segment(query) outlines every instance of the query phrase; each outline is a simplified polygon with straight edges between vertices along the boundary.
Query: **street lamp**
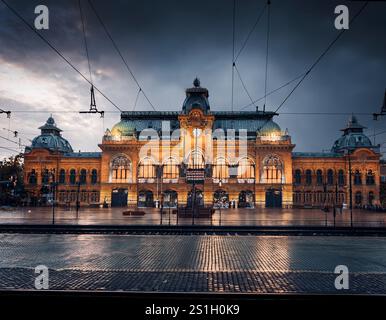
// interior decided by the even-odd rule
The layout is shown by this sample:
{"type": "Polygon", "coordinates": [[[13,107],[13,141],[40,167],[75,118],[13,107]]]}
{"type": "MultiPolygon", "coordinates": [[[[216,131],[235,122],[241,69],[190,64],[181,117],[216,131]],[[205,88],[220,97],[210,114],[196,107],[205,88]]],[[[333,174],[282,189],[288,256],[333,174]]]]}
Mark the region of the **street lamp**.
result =
{"type": "MultiPolygon", "coordinates": [[[[221,227],[222,213],[221,208],[222,206],[221,191],[220,189],[220,193],[219,197],[220,195],[219,208],[219,224],[221,227]]],[[[222,183],[222,165],[220,165],[219,180],[219,186],[221,189],[222,183]]]]}
{"type": "Polygon", "coordinates": [[[55,173],[55,169],[51,169],[50,172],[51,177],[52,181],[51,183],[52,199],[52,223],[54,226],[55,222],[55,194],[56,184],[55,173]]]}
{"type": "Polygon", "coordinates": [[[352,175],[351,158],[350,153],[348,149],[347,150],[348,159],[349,165],[349,188],[350,206],[350,227],[353,228],[353,207],[352,190],[352,175]]]}

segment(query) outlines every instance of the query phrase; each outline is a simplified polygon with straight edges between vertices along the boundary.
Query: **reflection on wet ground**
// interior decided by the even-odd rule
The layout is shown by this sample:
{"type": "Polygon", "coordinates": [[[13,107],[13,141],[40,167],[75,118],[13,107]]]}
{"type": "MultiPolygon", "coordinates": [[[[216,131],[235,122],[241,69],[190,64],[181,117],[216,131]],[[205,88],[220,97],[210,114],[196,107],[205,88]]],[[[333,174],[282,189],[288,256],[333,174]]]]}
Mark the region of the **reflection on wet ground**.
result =
{"type": "MultiPolygon", "coordinates": [[[[333,211],[326,213],[318,209],[223,209],[217,210],[211,219],[207,218],[194,218],[194,224],[217,225],[258,225],[269,225],[282,226],[295,225],[332,226],[334,223],[333,211]]],[[[75,209],[55,208],[55,223],[60,224],[131,224],[144,225],[148,224],[157,225],[162,224],[166,225],[171,224],[190,225],[193,223],[192,218],[178,218],[173,212],[173,210],[165,209],[161,219],[160,210],[153,208],[141,209],[147,213],[143,216],[124,216],[122,212],[128,209],[118,208],[81,208],[77,216],[75,209]]],[[[6,210],[0,210],[0,223],[52,223],[52,208],[46,207],[23,208],[25,207],[6,210]]],[[[353,222],[354,226],[378,226],[382,227],[386,226],[386,213],[382,213],[360,210],[354,210],[353,215],[353,222]]],[[[350,210],[343,210],[343,213],[338,212],[336,215],[336,226],[350,226],[350,210]]]]}
{"type": "Polygon", "coordinates": [[[346,293],[386,293],[386,238],[346,237],[245,236],[163,235],[48,235],[2,234],[0,238],[0,289],[33,289],[35,275],[34,268],[39,265],[46,265],[50,270],[50,289],[69,290],[180,291],[217,292],[265,292],[344,293],[335,289],[334,284],[336,276],[333,271],[338,264],[347,266],[350,273],[350,289],[346,293]]]}

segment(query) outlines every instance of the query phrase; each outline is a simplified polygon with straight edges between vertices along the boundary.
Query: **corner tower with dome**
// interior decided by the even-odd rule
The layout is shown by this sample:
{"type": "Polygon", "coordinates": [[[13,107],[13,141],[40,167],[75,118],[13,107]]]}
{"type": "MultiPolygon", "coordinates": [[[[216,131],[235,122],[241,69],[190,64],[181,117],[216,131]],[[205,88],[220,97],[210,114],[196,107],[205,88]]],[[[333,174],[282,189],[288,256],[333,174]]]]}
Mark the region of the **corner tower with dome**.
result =
{"type": "Polygon", "coordinates": [[[25,180],[28,191],[36,198],[42,196],[42,186],[49,186],[49,182],[55,181],[57,186],[57,199],[60,205],[73,204],[79,196],[81,206],[117,206],[154,207],[201,206],[254,208],[267,207],[321,207],[327,205],[348,203],[349,191],[348,185],[350,168],[352,173],[354,204],[359,205],[379,205],[379,171],[380,155],[378,146],[373,146],[355,116],[351,117],[342,135],[334,144],[330,152],[320,153],[294,152],[295,147],[287,130],[283,131],[274,119],[278,114],[267,111],[217,111],[211,109],[208,89],[201,86],[200,80],[195,78],[192,87],[186,89],[182,108],[177,111],[126,111],[121,113],[121,119],[111,129],[107,129],[99,145],[101,152],[74,152],[51,116],[41,128],[41,135],[35,138],[25,154],[26,171],[25,180]]]}

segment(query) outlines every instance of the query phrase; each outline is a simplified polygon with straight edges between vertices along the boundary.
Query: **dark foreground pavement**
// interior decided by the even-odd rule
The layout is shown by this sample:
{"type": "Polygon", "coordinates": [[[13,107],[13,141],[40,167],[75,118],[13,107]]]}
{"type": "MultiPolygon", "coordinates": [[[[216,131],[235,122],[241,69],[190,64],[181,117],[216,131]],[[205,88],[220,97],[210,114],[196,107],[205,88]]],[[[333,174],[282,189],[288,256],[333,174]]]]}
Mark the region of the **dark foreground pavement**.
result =
{"type": "Polygon", "coordinates": [[[95,291],[99,292],[166,293],[271,294],[386,294],[386,237],[326,237],[211,235],[98,235],[32,234],[0,234],[0,290],[34,290],[35,266],[44,265],[49,268],[49,290],[95,291]],[[334,284],[335,279],[334,268],[339,265],[345,265],[349,270],[349,290],[336,290],[334,284]]]}

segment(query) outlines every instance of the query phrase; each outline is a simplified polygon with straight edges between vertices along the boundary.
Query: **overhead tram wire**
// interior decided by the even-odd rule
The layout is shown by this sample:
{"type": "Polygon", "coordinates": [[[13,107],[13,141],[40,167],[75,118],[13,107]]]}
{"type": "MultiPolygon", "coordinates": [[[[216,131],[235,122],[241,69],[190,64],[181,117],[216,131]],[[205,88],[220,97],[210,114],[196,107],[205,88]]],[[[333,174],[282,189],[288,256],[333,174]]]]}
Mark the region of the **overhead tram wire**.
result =
{"type": "Polygon", "coordinates": [[[135,107],[136,108],[139,97],[140,94],[142,90],[141,89],[140,87],[137,93],[133,109],[133,111],[135,111],[135,107]]]}
{"type": "MultiPolygon", "coordinates": [[[[339,39],[344,33],[347,29],[342,29],[336,37],[331,41],[327,47],[322,53],[310,67],[301,78],[299,81],[282,102],[276,109],[273,113],[277,113],[286,102],[289,98],[300,85],[304,80],[311,72],[315,67],[327,53],[339,39]]],[[[355,20],[362,12],[368,4],[368,1],[366,1],[354,16],[350,19],[349,24],[352,25],[352,24],[355,20]]],[[[268,118],[262,125],[259,129],[260,130],[269,122],[268,118]]]]}
{"type": "Polygon", "coordinates": [[[263,100],[266,96],[270,96],[272,94],[280,90],[289,85],[295,81],[301,78],[305,73],[302,74],[289,81],[277,88],[269,92],[263,96],[255,100],[253,100],[253,103],[250,103],[240,108],[240,110],[243,110],[251,106],[256,104],[256,102],[263,100]]]}
{"type": "MultiPolygon", "coordinates": [[[[76,72],[87,82],[91,85],[93,85],[92,84],[89,79],[72,64],[57,48],[31,25],[30,25],[28,21],[23,18],[19,13],[4,0],[0,0],[12,13],[16,16],[31,30],[53,50],[58,56],[62,59],[76,72]]],[[[101,91],[98,87],[94,86],[95,90],[99,92],[104,98],[118,110],[121,112],[124,111],[116,104],[105,94],[101,91]]]]}
{"type": "MultiPolygon", "coordinates": [[[[239,79],[243,87],[251,102],[248,106],[253,105],[259,100],[254,101],[246,87],[245,83],[242,78],[239,69],[237,68],[236,61],[241,53],[245,47],[251,35],[255,29],[262,16],[268,6],[267,21],[267,32],[266,57],[265,80],[265,94],[263,99],[265,99],[264,106],[264,112],[265,108],[267,93],[267,83],[268,61],[268,48],[270,28],[270,6],[271,2],[268,0],[265,5],[260,12],[255,23],[252,28],[249,32],[241,48],[238,53],[234,59],[232,73],[234,68],[237,73],[239,79]]],[[[233,95],[233,91],[234,87],[233,82],[233,72],[232,75],[232,97],[233,95]]],[[[234,32],[235,30],[235,21],[234,23],[234,32]]],[[[232,104],[232,111],[233,109],[233,102],[232,104]]]]}
{"type": "Polygon", "coordinates": [[[0,146],[1,149],[4,149],[10,151],[15,152],[19,154],[21,153],[21,151],[6,147],[0,146]]]}
{"type": "Polygon", "coordinates": [[[85,27],[85,23],[81,4],[81,0],[78,0],[78,4],[79,8],[81,21],[82,25],[83,36],[84,40],[85,48],[87,60],[88,65],[89,77],[91,84],[91,86],[93,86],[93,82],[91,68],[89,53],[87,40],[85,27]]]}
{"type": "Polygon", "coordinates": [[[17,142],[5,137],[1,136],[0,135],[0,139],[2,139],[15,144],[19,145],[19,147],[25,147],[27,146],[21,143],[22,142],[17,142]]]}
{"type": "Polygon", "coordinates": [[[116,43],[104,22],[103,21],[102,17],[101,17],[93,4],[91,0],[87,0],[90,6],[97,18],[100,23],[106,34],[110,40],[114,48],[117,52],[126,67],[127,70],[131,76],[138,87],[139,91],[140,92],[141,92],[147,101],[154,111],[156,111],[156,109],[153,104],[150,100],[132,71],[122,54],[116,43]]]}
{"type": "Polygon", "coordinates": [[[92,75],[90,59],[87,40],[85,25],[85,23],[81,4],[81,0],[78,0],[78,3],[81,21],[84,41],[87,60],[90,80],[91,84],[90,95],[90,107],[89,111],[81,111],[78,113],[85,114],[92,114],[99,113],[102,119],[103,117],[104,119],[104,111],[100,111],[97,109],[95,97],[93,80],[92,75]]]}
{"type": "Polygon", "coordinates": [[[235,63],[234,66],[234,67],[241,83],[247,95],[251,101],[252,105],[254,103],[253,100],[253,99],[250,94],[245,84],[237,67],[235,63]]]}
{"type": "Polygon", "coordinates": [[[267,91],[268,71],[268,66],[269,50],[269,46],[270,26],[270,13],[271,1],[269,0],[267,2],[268,11],[267,9],[267,26],[266,45],[266,54],[265,73],[265,80],[264,99],[263,112],[265,112],[266,106],[267,95],[267,91]]]}
{"type": "Polygon", "coordinates": [[[249,32],[246,38],[236,56],[234,59],[234,61],[235,63],[238,59],[240,55],[246,46],[248,42],[250,37],[253,33],[258,24],[266,9],[267,5],[267,2],[260,12],[253,26],[249,32]]]}
{"type": "Polygon", "coordinates": [[[233,30],[232,39],[232,70],[231,89],[231,110],[233,113],[234,105],[234,81],[235,61],[235,31],[236,25],[235,27],[236,19],[236,0],[233,0],[233,14],[232,19],[233,25],[232,32],[233,30]]]}

